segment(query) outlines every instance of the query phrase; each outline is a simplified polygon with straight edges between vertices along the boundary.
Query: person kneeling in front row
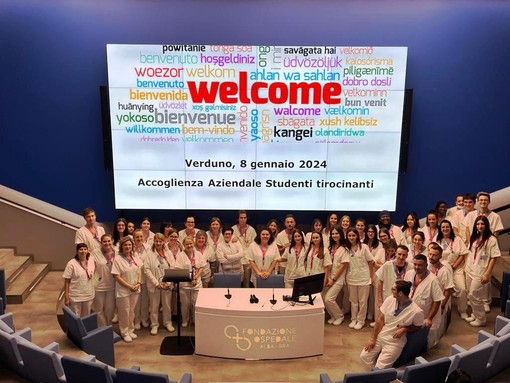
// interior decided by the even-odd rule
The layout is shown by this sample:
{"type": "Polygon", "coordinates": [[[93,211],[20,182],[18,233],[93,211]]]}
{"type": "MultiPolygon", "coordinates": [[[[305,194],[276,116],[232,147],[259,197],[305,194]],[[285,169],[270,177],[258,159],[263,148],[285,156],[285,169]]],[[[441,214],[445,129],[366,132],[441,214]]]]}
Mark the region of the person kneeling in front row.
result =
{"type": "Polygon", "coordinates": [[[381,314],[378,318],[369,340],[360,354],[361,362],[367,370],[376,369],[382,369],[391,367],[398,358],[402,350],[406,343],[406,333],[416,331],[423,325],[424,319],[424,312],[409,297],[412,283],[407,281],[397,280],[392,288],[392,295],[385,300],[380,308],[381,314]]]}

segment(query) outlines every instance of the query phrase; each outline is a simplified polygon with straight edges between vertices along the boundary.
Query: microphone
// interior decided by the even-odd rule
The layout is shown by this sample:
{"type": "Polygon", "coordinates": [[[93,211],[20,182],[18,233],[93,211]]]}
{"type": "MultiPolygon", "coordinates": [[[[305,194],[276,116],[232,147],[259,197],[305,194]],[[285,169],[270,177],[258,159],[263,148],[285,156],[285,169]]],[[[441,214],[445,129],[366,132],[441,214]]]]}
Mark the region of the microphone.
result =
{"type": "Polygon", "coordinates": [[[226,299],[230,300],[232,296],[230,293],[229,288],[227,288],[227,294],[224,295],[226,299]]]}
{"type": "Polygon", "coordinates": [[[270,301],[271,304],[273,305],[277,303],[277,299],[276,301],[274,294],[274,289],[273,287],[272,299],[270,301]]]}

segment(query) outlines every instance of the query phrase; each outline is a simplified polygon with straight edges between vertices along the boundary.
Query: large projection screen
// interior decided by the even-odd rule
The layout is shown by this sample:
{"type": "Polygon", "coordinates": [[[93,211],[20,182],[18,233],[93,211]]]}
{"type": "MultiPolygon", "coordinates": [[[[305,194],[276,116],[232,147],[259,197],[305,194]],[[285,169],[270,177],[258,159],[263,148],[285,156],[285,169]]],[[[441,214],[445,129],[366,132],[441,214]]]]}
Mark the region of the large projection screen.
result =
{"type": "Polygon", "coordinates": [[[360,211],[395,210],[407,52],[406,47],[262,46],[166,45],[107,45],[107,52],[116,208],[121,209],[168,209],[331,210],[360,211]]]}

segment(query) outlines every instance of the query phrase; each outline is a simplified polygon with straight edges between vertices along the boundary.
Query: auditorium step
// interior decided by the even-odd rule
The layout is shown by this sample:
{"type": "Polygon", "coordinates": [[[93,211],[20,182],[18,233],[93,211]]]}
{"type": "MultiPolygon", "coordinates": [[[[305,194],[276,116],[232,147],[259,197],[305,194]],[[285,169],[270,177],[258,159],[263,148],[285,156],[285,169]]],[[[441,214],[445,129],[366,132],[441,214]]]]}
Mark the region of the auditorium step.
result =
{"type": "Polygon", "coordinates": [[[29,296],[31,292],[50,270],[50,265],[47,263],[33,263],[33,255],[18,255],[15,248],[0,248],[0,268],[5,269],[6,281],[7,304],[21,304],[29,296]]]}

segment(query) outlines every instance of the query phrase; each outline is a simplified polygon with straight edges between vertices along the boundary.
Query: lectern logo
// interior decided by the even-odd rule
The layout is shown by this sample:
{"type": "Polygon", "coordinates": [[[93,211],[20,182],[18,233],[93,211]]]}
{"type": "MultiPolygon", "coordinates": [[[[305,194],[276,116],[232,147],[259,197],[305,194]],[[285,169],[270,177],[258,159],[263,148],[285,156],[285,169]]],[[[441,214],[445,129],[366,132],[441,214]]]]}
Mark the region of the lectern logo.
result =
{"type": "Polygon", "coordinates": [[[224,334],[227,338],[235,341],[235,344],[238,350],[247,351],[251,349],[252,347],[264,349],[276,349],[289,348],[293,344],[297,342],[297,329],[293,327],[286,328],[282,327],[254,328],[238,327],[234,325],[227,325],[224,329],[224,334]]]}
{"type": "Polygon", "coordinates": [[[227,338],[235,340],[237,349],[241,350],[242,351],[246,351],[250,349],[252,345],[251,341],[247,338],[242,336],[240,336],[239,330],[236,326],[232,325],[227,325],[224,329],[224,333],[227,338]]]}

